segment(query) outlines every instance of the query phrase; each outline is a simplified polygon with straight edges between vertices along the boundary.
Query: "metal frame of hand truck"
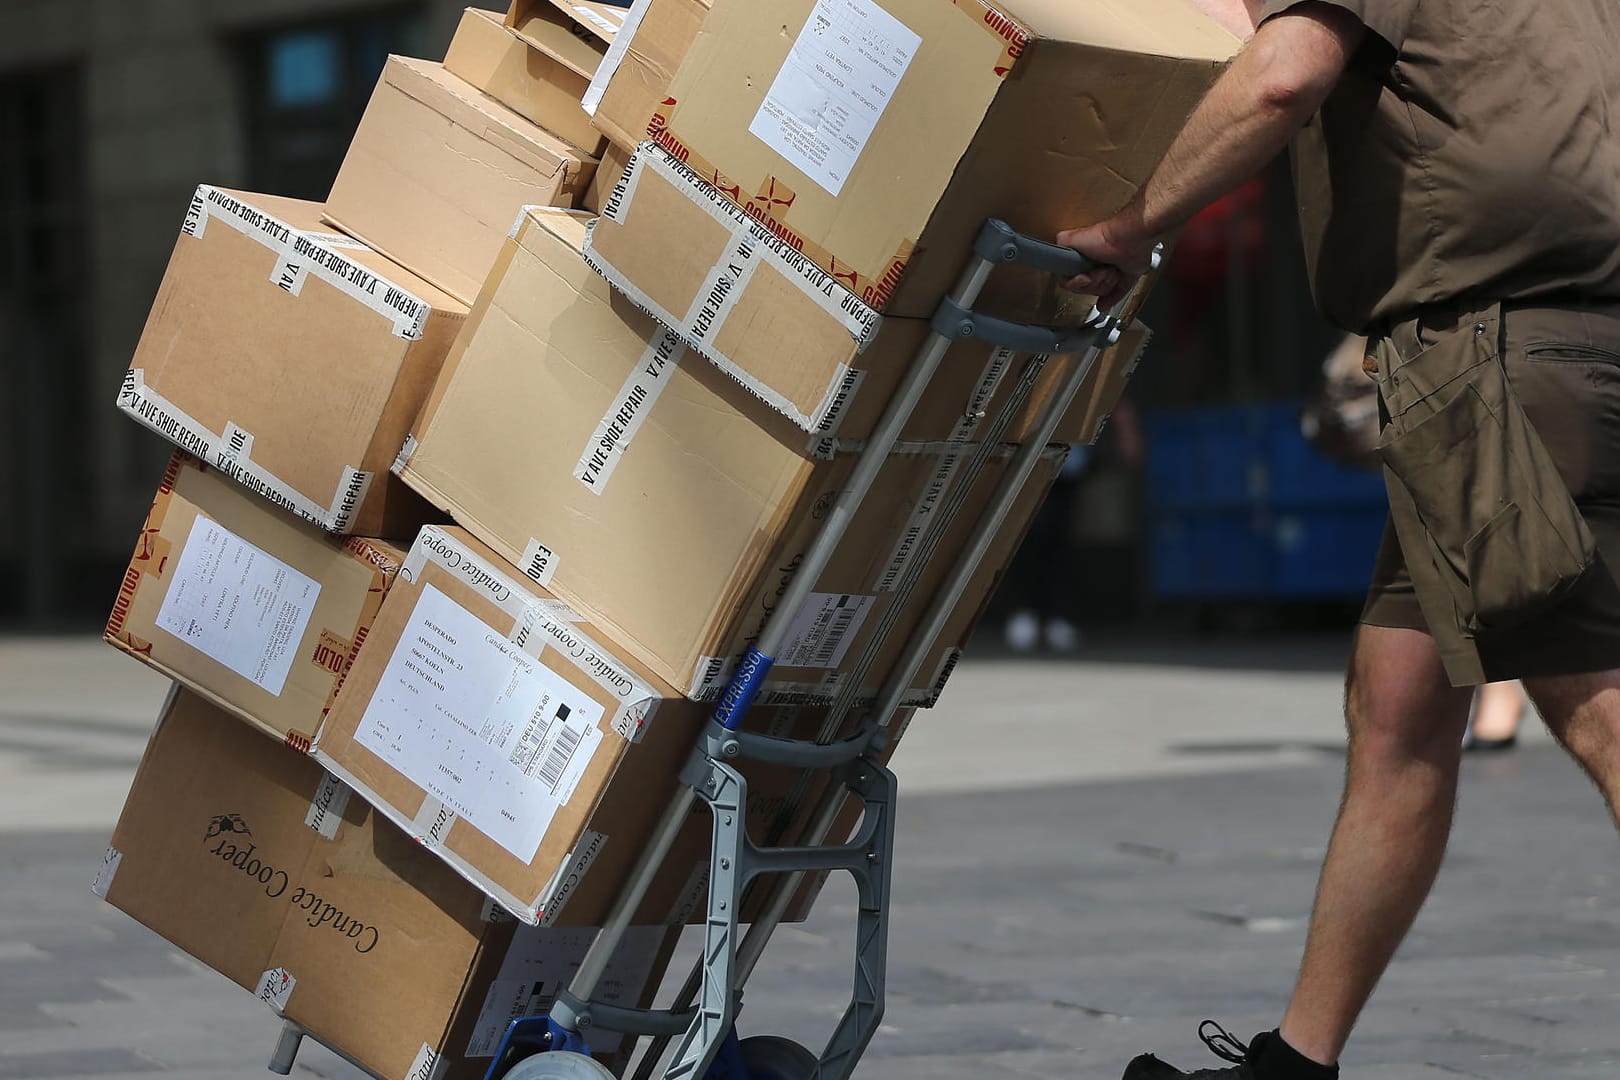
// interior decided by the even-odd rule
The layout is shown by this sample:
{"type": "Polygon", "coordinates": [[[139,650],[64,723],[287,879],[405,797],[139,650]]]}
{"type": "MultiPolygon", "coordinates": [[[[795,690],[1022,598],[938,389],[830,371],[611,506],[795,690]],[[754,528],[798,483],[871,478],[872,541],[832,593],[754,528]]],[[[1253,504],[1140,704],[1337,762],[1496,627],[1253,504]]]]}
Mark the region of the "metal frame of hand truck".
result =
{"type": "MultiPolygon", "coordinates": [[[[846,1080],[877,1029],[883,1010],[895,775],[872,757],[887,744],[889,724],[1099,353],[1115,341],[1140,302],[1141,282],[1114,316],[1097,312],[1079,328],[1029,326],[977,314],[972,307],[996,265],[1012,262],[1066,278],[1084,272],[1089,264],[1071,249],[1025,238],[995,219],[982,227],[968,265],[931,320],[932,331],[887,407],[772,616],[738,667],[680,777],[682,781],[567,989],[547,1015],[513,1020],[497,1050],[485,1080],[596,1080],[614,1075],[590,1057],[582,1032],[594,1028],[655,1040],[643,1052],[634,1080],[650,1080],[672,1041],[677,1043],[660,1080],[846,1080]],[[969,338],[1031,355],[996,415],[972,430],[973,444],[888,606],[839,692],[816,742],[776,738],[740,730],[800,607],[805,603],[953,341],[969,338]],[[859,891],[853,999],[820,1055],[773,1036],[739,1041],[733,1028],[744,985],[808,873],[849,871],[859,891]],[[659,1010],[626,1009],[591,1001],[607,964],[691,811],[700,800],[712,815],[712,847],[702,955],[671,1008],[659,1010]],[[839,737],[865,679],[935,548],[1011,420],[1023,407],[1049,355],[1084,354],[1047,400],[968,543],[907,642],[904,652],[854,732],[839,737]],[[757,846],[744,831],[747,779],[727,762],[736,757],[803,768],[784,819],[816,775],[828,777],[799,846],[757,846]],[[843,844],[824,844],[850,794],[861,800],[864,811],[854,836],[843,844]],[[772,875],[763,907],[739,942],[744,888],[764,875],[772,875]]],[[[306,1031],[288,1021],[270,1068],[285,1074],[306,1031]]]]}

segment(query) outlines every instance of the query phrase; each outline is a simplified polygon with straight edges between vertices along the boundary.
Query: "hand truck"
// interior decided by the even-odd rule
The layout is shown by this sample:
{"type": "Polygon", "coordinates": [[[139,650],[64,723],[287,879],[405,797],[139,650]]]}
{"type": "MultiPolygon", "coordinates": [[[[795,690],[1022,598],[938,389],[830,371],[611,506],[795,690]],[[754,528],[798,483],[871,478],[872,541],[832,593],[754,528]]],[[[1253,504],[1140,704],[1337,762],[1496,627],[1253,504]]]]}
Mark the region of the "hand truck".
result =
{"type": "MultiPolygon", "coordinates": [[[[889,724],[1097,357],[1131,321],[1145,294],[1145,276],[1114,314],[1095,311],[1078,327],[1029,326],[979,314],[971,308],[997,264],[1016,263],[1067,278],[1091,266],[1073,249],[1033,240],[992,218],[980,230],[968,265],[931,320],[931,332],[895,393],[766,627],[740,662],[680,777],[682,781],[578,969],[547,1015],[515,1019],[503,1037],[484,1080],[613,1080],[613,1073],[591,1057],[582,1033],[592,1028],[653,1040],[641,1055],[633,1080],[674,1080],[847,1080],[877,1029],[883,1012],[896,779],[875,757],[887,745],[889,724]],[[741,730],[798,610],[805,603],[952,342],[966,337],[1029,356],[996,416],[973,428],[974,445],[900,581],[884,616],[837,694],[816,741],[789,740],[741,730]],[[859,892],[854,988],[850,1003],[821,1054],[778,1036],[739,1039],[734,1027],[743,987],[806,875],[836,870],[850,872],[859,892]],[[670,1009],[629,1009],[591,1001],[609,961],[693,807],[701,800],[712,817],[712,842],[702,955],[670,1009]],[[937,591],[873,703],[857,702],[856,695],[944,531],[1029,394],[1049,356],[1078,353],[1084,356],[1047,400],[955,566],[937,591]],[[741,758],[804,769],[778,822],[777,834],[816,775],[830,775],[799,847],[757,846],[744,831],[747,779],[727,762],[741,758]],[[850,794],[865,808],[855,835],[843,844],[824,844],[850,794]],[[744,936],[738,923],[746,886],[771,874],[764,904],[744,936]],[[839,735],[852,712],[862,717],[851,733],[839,735]]],[[[287,1073],[304,1029],[288,1021],[270,1068],[287,1073]]]]}

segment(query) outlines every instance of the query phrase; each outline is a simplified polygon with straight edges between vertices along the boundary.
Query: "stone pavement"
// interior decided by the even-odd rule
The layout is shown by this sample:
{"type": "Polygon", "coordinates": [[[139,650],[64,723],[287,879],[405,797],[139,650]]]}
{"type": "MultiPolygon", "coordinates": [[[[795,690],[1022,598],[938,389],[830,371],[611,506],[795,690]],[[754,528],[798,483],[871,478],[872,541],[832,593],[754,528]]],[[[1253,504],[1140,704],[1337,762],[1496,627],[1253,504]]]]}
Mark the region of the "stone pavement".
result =
{"type": "MultiPolygon", "coordinates": [[[[1131,1055],[1148,1048],[1185,1067],[1216,1065],[1195,1038],[1198,1020],[1213,1015],[1243,1037],[1275,1023],[1297,959],[1321,847],[1339,793],[1338,676],[1341,641],[1120,647],[1060,663],[983,659],[963,665],[943,706],[920,719],[895,757],[902,783],[887,1015],[858,1075],[893,1080],[1068,1076],[1113,1080],[1131,1055]]],[[[91,641],[0,640],[0,1080],[54,1077],[258,1079],[277,1027],[258,1003],[93,897],[87,888],[165,686],[157,677],[91,641]]],[[[1468,762],[1457,834],[1435,895],[1377,996],[1346,1059],[1345,1078],[1395,1080],[1620,1077],[1620,915],[1614,835],[1585,780],[1539,735],[1513,755],[1468,762]]],[[[743,1032],[776,1032],[819,1044],[849,992],[853,888],[835,882],[807,925],[780,930],[750,987],[743,1032]]],[[[358,1073],[318,1047],[306,1046],[294,1075],[354,1078],[358,1073]]]]}

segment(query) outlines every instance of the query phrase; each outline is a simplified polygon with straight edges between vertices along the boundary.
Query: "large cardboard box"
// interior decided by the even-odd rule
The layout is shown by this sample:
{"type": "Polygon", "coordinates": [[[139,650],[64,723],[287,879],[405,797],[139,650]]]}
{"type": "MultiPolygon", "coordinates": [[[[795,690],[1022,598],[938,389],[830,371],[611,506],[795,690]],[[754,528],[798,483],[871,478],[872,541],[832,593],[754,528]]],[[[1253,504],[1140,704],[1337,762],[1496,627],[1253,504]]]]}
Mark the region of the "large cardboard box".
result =
{"type": "MultiPolygon", "coordinates": [[[[683,340],[762,400],[808,431],[857,435],[868,431],[930,329],[926,320],[881,316],[855,298],[842,283],[799,254],[770,228],[718,194],[708,182],[650,141],[635,150],[620,180],[606,196],[583,248],[588,263],[634,302],[680,333],[683,340]],[[861,412],[860,419],[840,424],[843,411],[861,412]],[[870,385],[851,398],[861,380],[870,385]]],[[[962,354],[975,355],[975,343],[955,345],[940,376],[951,383],[982,369],[962,360],[962,354]]],[[[1049,364],[1053,376],[1077,361],[1077,353],[1049,364]]],[[[1063,430],[1056,438],[1074,442],[1073,431],[1063,430]]],[[[1012,354],[998,349],[994,354],[1005,364],[1012,354]]],[[[977,355],[991,355],[989,346],[977,346],[977,355]]]]}
{"type": "MultiPolygon", "coordinates": [[[[733,202],[770,221],[772,230],[875,308],[896,315],[925,316],[948,290],[983,219],[996,215],[1026,234],[1042,238],[1115,212],[1150,174],[1192,110],[1242,43],[1187,0],[1137,0],[1130,4],[1035,0],[780,0],[717,0],[668,90],[670,102],[654,119],[651,133],[733,202]]],[[[1049,304],[1049,280],[1011,272],[999,281],[1004,314],[1033,318],[1049,304]]]]}
{"type": "MultiPolygon", "coordinates": [[[[419,538],[311,750],[317,760],[507,909],[528,923],[593,926],[603,918],[671,796],[710,708],[690,701],[612,646],[591,622],[511,568],[460,528],[427,527],[419,538]]],[[[659,925],[699,917],[708,861],[708,821],[695,814],[637,913],[637,922],[659,925]]],[[[796,772],[744,766],[757,783],[749,811],[751,828],[775,819],[796,772]]],[[[773,734],[812,735],[821,715],[765,710],[749,726],[773,734]]],[[[784,821],[790,843],[809,808],[802,805],[784,821]]]]}
{"type": "Polygon", "coordinates": [[[556,25],[543,34],[544,48],[537,48],[517,38],[506,29],[499,14],[470,6],[466,8],[443,61],[445,70],[492,97],[534,123],[580,148],[586,156],[597,156],[606,144],[602,133],[595,129],[581,102],[590,84],[597,54],[572,35],[565,26],[556,25]],[[582,65],[579,50],[584,48],[592,60],[591,66],[582,65]]]}
{"type": "Polygon", "coordinates": [[[596,126],[626,152],[647,137],[647,124],[668,95],[669,84],[694,39],[710,5],[710,0],[638,0],[629,11],[596,71],[583,101],[596,126]]]}
{"type": "Polygon", "coordinates": [[[522,206],[531,204],[571,206],[588,185],[596,160],[433,62],[390,56],[340,169],[324,211],[329,222],[467,303],[472,302],[522,206]]]}
{"type": "MultiPolygon", "coordinates": [[[[680,343],[582,267],[574,254],[579,222],[566,214],[534,212],[508,248],[399,462],[400,476],[473,533],[604,630],[610,639],[688,695],[705,701],[721,693],[732,660],[754,640],[853,465],[859,440],[822,439],[812,451],[800,429],[756,403],[709,364],[680,360],[680,343]]],[[[958,491],[974,441],[908,443],[885,467],[766,685],[764,703],[829,701],[900,597],[905,575],[924,558],[918,545],[925,528],[958,491]]],[[[1041,465],[907,699],[910,704],[929,705],[1057,466],[1058,449],[1041,465]]],[[[1006,463],[997,455],[973,486],[897,626],[903,637],[974,525],[1006,463]]],[[[970,351],[940,390],[964,375],[959,396],[918,422],[944,425],[963,416],[990,356],[970,351]]],[[[862,681],[863,697],[886,677],[899,643],[892,640],[862,681]]]]}
{"type": "MultiPolygon", "coordinates": [[[[182,690],[169,701],[146,752],[94,887],[99,895],[382,1077],[478,1080],[488,1068],[498,1039],[511,1017],[542,1012],[576,969],[591,938],[589,931],[524,927],[501,915],[484,896],[303,754],[273,744],[201,699],[182,690]]],[[[647,1002],[667,963],[676,930],[649,926],[631,928],[602,986],[603,995],[625,1006],[647,1002]]],[[[621,1044],[613,1037],[587,1033],[593,1049],[610,1060],[621,1044]]]]}
{"type": "Polygon", "coordinates": [[[422,502],[391,478],[388,471],[465,315],[465,305],[375,252],[320,225],[320,204],[203,186],[198,188],[118,398],[118,406],[154,431],[278,505],[335,532],[375,536],[411,535],[430,511],[422,502]]]}
{"type": "Polygon", "coordinates": [[[175,452],[139,536],[103,636],[110,644],[177,680],[267,734],[302,750],[307,749],[400,567],[405,552],[385,541],[352,537],[342,541],[279,510],[191,456],[175,452]]]}

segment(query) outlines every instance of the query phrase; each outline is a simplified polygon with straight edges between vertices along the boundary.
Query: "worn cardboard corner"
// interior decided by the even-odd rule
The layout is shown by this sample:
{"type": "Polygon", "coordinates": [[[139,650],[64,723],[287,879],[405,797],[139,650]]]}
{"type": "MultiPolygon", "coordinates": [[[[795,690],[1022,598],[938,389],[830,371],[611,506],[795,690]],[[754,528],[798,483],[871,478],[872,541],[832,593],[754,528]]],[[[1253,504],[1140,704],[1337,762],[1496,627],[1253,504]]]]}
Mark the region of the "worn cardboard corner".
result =
{"type": "Polygon", "coordinates": [[[606,138],[594,128],[581,100],[590,85],[591,71],[579,64],[572,48],[583,44],[561,27],[557,27],[548,46],[540,49],[516,37],[503,24],[501,14],[477,8],[466,8],[444,58],[445,69],[546,130],[568,141],[590,157],[600,154],[606,138]]]}

